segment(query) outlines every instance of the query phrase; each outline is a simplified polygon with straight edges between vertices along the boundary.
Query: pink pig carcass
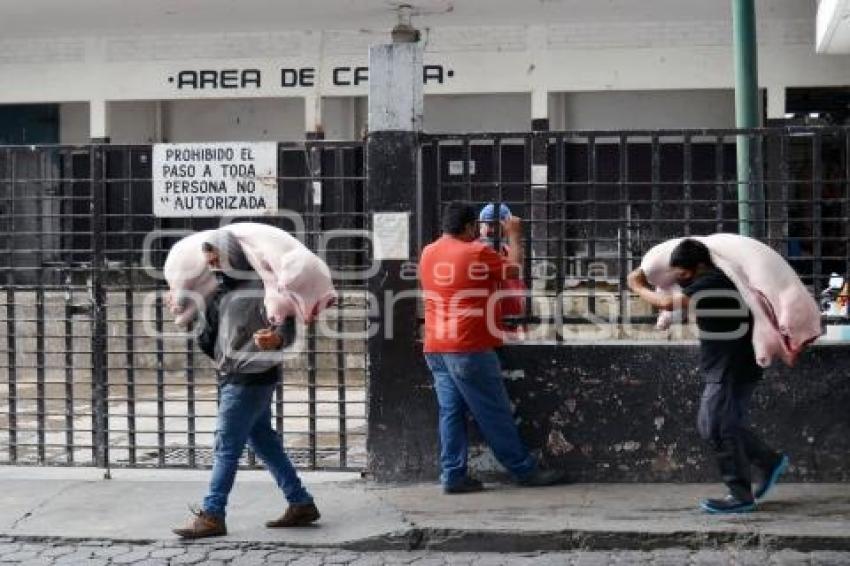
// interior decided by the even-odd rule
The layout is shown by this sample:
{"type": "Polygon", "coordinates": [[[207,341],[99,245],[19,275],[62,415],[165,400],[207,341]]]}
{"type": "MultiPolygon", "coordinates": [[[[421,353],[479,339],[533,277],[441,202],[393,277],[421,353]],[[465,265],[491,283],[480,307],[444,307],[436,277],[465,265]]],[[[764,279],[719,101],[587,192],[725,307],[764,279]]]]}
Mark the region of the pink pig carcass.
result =
{"type": "MultiPolygon", "coordinates": [[[[753,315],[753,345],[759,366],[766,367],[778,356],[787,366],[793,366],[802,350],[822,334],[821,316],[816,302],[790,265],[775,251],[757,240],[735,234],[719,233],[714,235],[693,237],[708,247],[715,265],[735,284],[753,315]]],[[[679,289],[669,262],[671,252],[683,238],[666,241],[650,249],[642,260],[641,267],[649,282],[661,292],[673,293],[679,289]]],[[[657,327],[661,329],[668,327],[673,319],[672,313],[664,312],[659,315],[657,327]]]]}
{"type": "Polygon", "coordinates": [[[170,287],[166,299],[171,314],[175,316],[175,324],[181,327],[186,327],[195,319],[199,304],[203,303],[216,289],[217,283],[215,276],[205,263],[201,248],[202,243],[208,238],[212,231],[209,230],[195,233],[183,238],[173,245],[170,249],[163,268],[163,276],[170,287]]]}
{"type": "MultiPolygon", "coordinates": [[[[306,323],[312,322],[319,313],[334,303],[337,297],[328,266],[295,238],[284,231],[266,224],[243,222],[228,225],[222,228],[234,235],[244,251],[246,258],[263,282],[265,307],[270,324],[280,324],[287,316],[293,316],[306,323]]],[[[216,281],[212,271],[206,266],[200,245],[209,239],[213,231],[209,230],[189,235],[172,246],[164,265],[163,274],[169,286],[168,304],[177,324],[184,327],[195,318],[199,300],[206,300],[216,289],[216,281]]]]}

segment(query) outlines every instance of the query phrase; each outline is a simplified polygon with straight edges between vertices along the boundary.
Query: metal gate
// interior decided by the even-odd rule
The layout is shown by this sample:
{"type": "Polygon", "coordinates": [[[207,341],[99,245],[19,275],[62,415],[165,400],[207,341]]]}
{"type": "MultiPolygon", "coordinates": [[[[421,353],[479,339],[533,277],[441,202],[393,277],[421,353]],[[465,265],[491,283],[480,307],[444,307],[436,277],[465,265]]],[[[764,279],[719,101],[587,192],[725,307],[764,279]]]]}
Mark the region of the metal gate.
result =
{"type": "MultiPolygon", "coordinates": [[[[219,226],[218,219],[161,219],[152,215],[151,146],[0,146],[0,462],[9,464],[186,467],[210,466],[217,396],[214,373],[206,359],[172,323],[164,304],[164,282],[158,274],[170,245],[184,233],[219,226]]],[[[311,249],[323,255],[334,272],[340,300],[306,331],[306,350],[284,365],[284,375],[273,402],[273,421],[296,465],[312,469],[358,469],[365,465],[366,306],[365,281],[357,276],[369,260],[365,238],[357,236],[365,227],[364,151],[361,143],[306,142],[278,144],[278,205],[287,215],[240,219],[269,223],[294,233],[311,249]]],[[[245,465],[255,464],[253,454],[247,453],[245,465]]]]}
{"type": "MultiPolygon", "coordinates": [[[[754,211],[751,233],[784,255],[819,301],[837,293],[828,289],[831,280],[850,277],[850,128],[844,127],[802,127],[731,130],[568,131],[560,132],[483,133],[424,136],[422,143],[422,245],[438,237],[442,204],[460,200],[480,207],[489,202],[506,204],[525,222],[525,283],[530,292],[524,320],[528,341],[566,341],[573,339],[621,339],[626,325],[633,330],[627,337],[655,339],[653,315],[629,295],[625,278],[651,246],[674,236],[738,231],[739,198],[735,156],[737,136],[748,137],[753,148],[751,192],[765,197],[748,203],[754,211]],[[543,178],[535,178],[533,164],[538,151],[546,165],[543,178]]],[[[847,315],[825,317],[827,323],[847,324],[847,315]]]]}

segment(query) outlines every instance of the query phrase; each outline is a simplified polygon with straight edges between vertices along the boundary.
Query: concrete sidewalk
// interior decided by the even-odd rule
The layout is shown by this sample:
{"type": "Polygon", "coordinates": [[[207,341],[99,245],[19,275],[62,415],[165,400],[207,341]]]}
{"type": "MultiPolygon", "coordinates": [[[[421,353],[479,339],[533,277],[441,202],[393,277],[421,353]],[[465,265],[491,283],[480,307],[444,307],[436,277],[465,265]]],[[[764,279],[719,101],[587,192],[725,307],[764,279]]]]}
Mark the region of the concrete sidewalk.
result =
{"type": "MultiPolygon", "coordinates": [[[[335,547],[356,550],[428,549],[454,551],[527,551],[573,549],[643,549],[731,544],[741,547],[791,548],[801,550],[850,550],[850,484],[784,484],[753,514],[736,517],[708,517],[695,507],[699,497],[721,494],[721,487],[713,484],[583,484],[534,489],[493,484],[483,493],[444,497],[436,485],[385,486],[364,482],[356,474],[308,473],[302,475],[324,515],[317,527],[289,530],[268,530],[262,522],[279,514],[285,508],[281,497],[265,471],[239,473],[229,509],[229,536],[220,541],[279,544],[294,547],[335,547]]],[[[0,468],[0,535],[20,539],[101,539],[145,542],[175,539],[169,530],[188,518],[187,503],[199,503],[205,492],[208,471],[116,470],[110,480],[102,479],[103,470],[84,469],[0,468]]]]}

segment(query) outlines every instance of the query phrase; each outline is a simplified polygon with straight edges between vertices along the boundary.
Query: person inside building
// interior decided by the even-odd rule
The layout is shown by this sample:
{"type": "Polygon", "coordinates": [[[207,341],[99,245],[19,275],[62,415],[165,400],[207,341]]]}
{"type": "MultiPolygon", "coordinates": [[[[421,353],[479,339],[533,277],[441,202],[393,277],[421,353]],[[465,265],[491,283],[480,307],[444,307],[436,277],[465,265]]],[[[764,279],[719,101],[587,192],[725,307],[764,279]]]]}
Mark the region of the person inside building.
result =
{"type": "Polygon", "coordinates": [[[200,349],[213,360],[218,375],[219,401],[215,438],[213,469],[208,493],[200,509],[195,510],[186,527],[174,529],[174,533],[186,539],[226,535],[225,512],[227,502],[246,443],[263,460],[288,502],[288,506],[282,516],[265,524],[269,528],[306,526],[318,520],[320,515],[311,495],[303,486],[297,473],[283,447],[281,438],[271,426],[271,404],[274,391],[281,377],[282,349],[294,342],[296,325],[291,317],[279,327],[269,327],[264,312],[262,283],[248,261],[239,243],[232,233],[225,230],[218,230],[201,246],[206,262],[219,278],[219,287],[207,303],[197,338],[200,349]]]}
{"type": "Polygon", "coordinates": [[[754,510],[756,501],[765,497],[789,465],[788,458],[765,444],[749,427],[748,416],[750,401],[763,370],[757,365],[752,340],[753,317],[738,290],[729,278],[713,264],[708,248],[697,240],[685,239],[671,253],[670,264],[682,289],[681,294],[665,295],[652,290],[643,271],[638,268],[628,276],[628,285],[641,299],[662,310],[692,309],[699,332],[700,348],[699,372],[704,382],[697,422],[699,434],[713,448],[720,472],[729,492],[723,499],[704,499],[700,503],[703,510],[710,513],[742,513],[754,510]],[[751,465],[761,472],[761,482],[753,489],[751,465]]]}
{"type": "MultiPolygon", "coordinates": [[[[499,302],[499,308],[502,318],[499,322],[500,329],[505,330],[505,338],[519,339],[524,331],[524,325],[516,320],[526,314],[526,294],[527,288],[524,281],[520,278],[503,280],[496,287],[503,295],[499,302]]],[[[508,257],[510,252],[510,245],[499,234],[500,223],[507,221],[512,215],[511,211],[506,204],[500,202],[497,216],[495,203],[487,203],[479,213],[479,231],[482,242],[499,251],[504,257],[508,257]]],[[[516,255],[518,264],[523,266],[524,254],[521,248],[516,255]]]]}
{"type": "Polygon", "coordinates": [[[472,205],[452,201],[446,206],[443,217],[443,235],[425,248],[420,257],[419,272],[425,312],[424,351],[427,364],[433,376],[439,411],[441,481],[444,493],[455,494],[482,491],[484,484],[469,475],[467,468],[468,443],[466,425],[467,414],[471,414],[498,461],[509,470],[520,486],[542,486],[563,483],[566,477],[563,471],[542,469],[523,443],[512,415],[511,407],[502,377],[500,362],[495,350],[502,342],[497,301],[491,300],[499,284],[508,279],[518,279],[521,274],[522,229],[520,219],[513,216],[501,223],[509,245],[507,257],[479,241],[478,214],[472,205]]]}

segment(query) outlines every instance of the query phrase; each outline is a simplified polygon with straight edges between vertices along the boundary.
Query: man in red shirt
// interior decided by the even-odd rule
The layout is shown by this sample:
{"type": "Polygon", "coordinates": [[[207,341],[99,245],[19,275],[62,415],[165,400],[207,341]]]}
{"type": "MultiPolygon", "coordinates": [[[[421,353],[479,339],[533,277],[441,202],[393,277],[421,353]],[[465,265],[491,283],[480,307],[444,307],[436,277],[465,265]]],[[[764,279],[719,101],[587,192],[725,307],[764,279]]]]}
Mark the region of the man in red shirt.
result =
{"type": "Polygon", "coordinates": [[[425,310],[424,354],[433,376],[439,408],[441,480],[445,494],[464,493],[483,490],[483,483],[467,475],[467,451],[466,415],[471,413],[487,443],[500,463],[510,471],[520,485],[539,486],[563,483],[566,475],[561,471],[540,469],[522,441],[512,415],[510,403],[502,379],[500,363],[494,349],[502,344],[500,302],[493,295],[503,281],[520,278],[521,222],[516,216],[504,220],[503,228],[510,245],[505,257],[478,240],[478,216],[473,206],[453,201],[446,207],[443,218],[443,236],[423,249],[419,270],[425,310]]]}

